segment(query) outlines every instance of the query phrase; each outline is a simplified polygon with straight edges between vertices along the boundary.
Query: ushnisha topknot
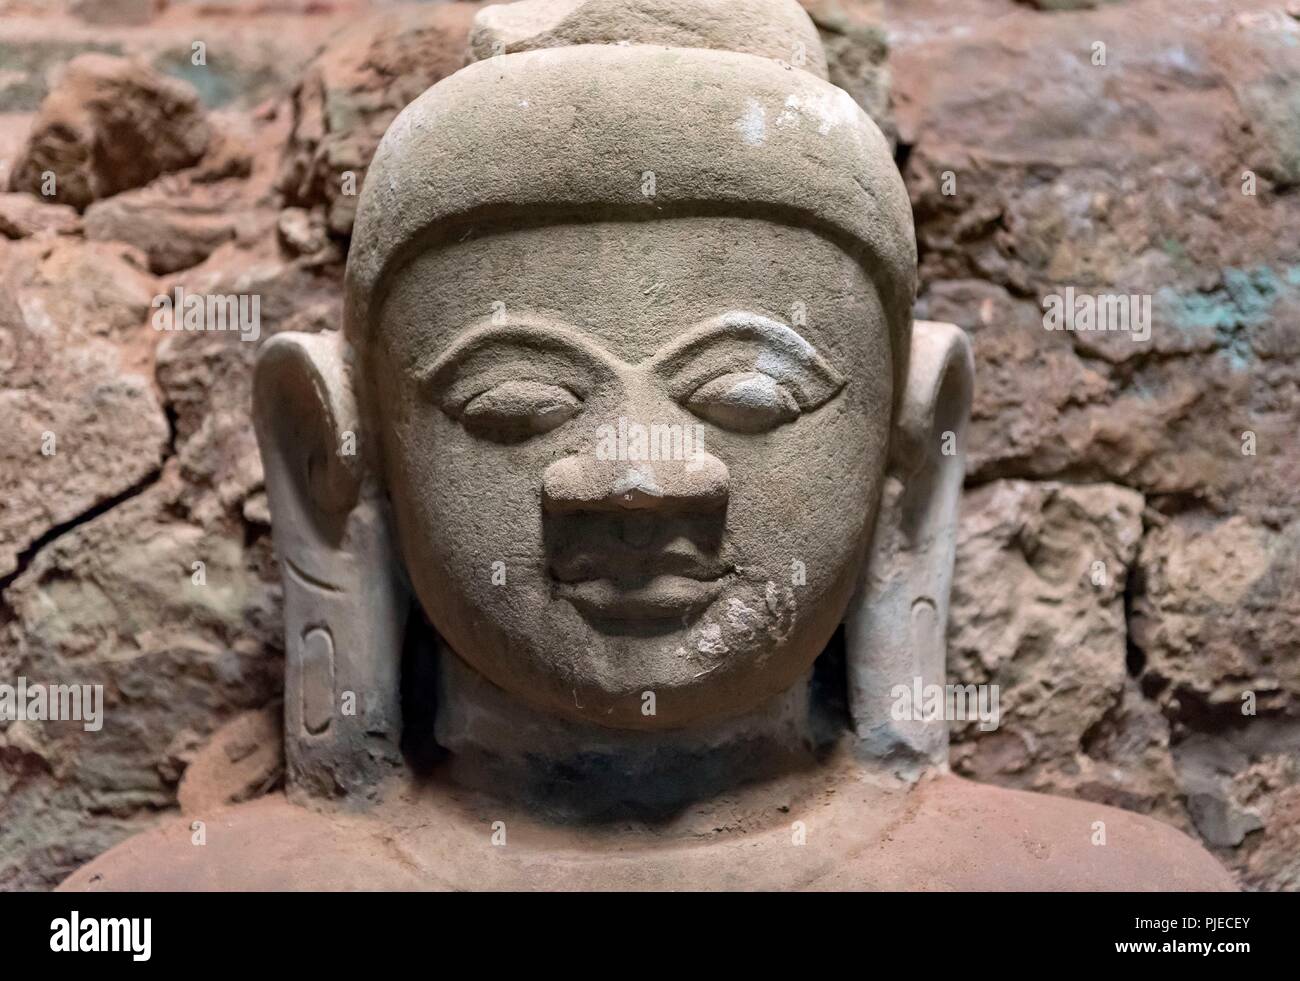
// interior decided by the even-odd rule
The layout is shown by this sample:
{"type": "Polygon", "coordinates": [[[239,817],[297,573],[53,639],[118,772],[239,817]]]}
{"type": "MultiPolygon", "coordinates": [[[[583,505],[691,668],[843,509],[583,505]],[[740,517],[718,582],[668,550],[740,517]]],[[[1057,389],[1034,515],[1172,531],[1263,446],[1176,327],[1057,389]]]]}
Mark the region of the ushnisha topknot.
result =
{"type": "MultiPolygon", "coordinates": [[[[813,73],[770,56],[705,47],[636,43],[636,38],[521,51],[479,60],[431,87],[398,114],[378,147],[362,189],[347,266],[345,289],[345,331],[354,344],[367,337],[382,305],[386,275],[412,256],[450,238],[462,238],[468,226],[527,221],[638,220],[714,214],[762,218],[817,229],[857,257],[877,287],[891,333],[896,396],[906,378],[917,261],[910,202],[886,139],[849,95],[813,73]]],[[[816,38],[812,23],[794,1],[731,3],[674,0],[674,25],[698,44],[703,34],[690,28],[694,18],[708,24],[721,6],[773,12],[792,21],[791,6],[816,38]]],[[[618,8],[619,0],[560,1],[566,7],[618,8]]],[[[621,6],[640,11],[648,0],[623,0],[621,6]]],[[[479,15],[491,23],[491,6],[479,15]]]]}
{"type": "Polygon", "coordinates": [[[486,7],[477,14],[470,38],[471,54],[475,60],[523,51],[578,45],[632,43],[672,47],[703,48],[758,55],[800,67],[825,80],[828,76],[825,56],[816,26],[796,0],[520,0],[486,7]]]}

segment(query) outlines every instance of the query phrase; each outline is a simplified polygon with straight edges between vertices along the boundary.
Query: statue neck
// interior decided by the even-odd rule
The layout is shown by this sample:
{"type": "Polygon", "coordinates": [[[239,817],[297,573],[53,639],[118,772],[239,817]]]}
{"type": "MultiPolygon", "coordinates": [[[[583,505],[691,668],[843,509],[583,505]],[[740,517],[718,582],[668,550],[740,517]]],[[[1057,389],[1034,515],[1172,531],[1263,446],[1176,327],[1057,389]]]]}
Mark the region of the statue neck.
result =
{"type": "Polygon", "coordinates": [[[740,786],[814,771],[833,740],[811,701],[806,680],[745,715],[684,729],[657,731],[618,730],[556,717],[533,710],[483,678],[440,642],[438,696],[434,736],[448,755],[444,769],[453,781],[564,820],[654,819],[740,786]]]}

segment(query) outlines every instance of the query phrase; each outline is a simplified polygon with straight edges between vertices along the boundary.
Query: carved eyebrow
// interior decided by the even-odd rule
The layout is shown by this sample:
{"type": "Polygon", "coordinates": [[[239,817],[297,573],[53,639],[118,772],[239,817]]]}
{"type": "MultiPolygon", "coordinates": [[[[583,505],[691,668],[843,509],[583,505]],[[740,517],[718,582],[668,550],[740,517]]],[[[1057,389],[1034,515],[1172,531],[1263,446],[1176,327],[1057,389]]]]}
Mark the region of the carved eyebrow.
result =
{"type": "Polygon", "coordinates": [[[667,379],[674,398],[685,398],[703,383],[726,372],[760,372],[787,386],[802,411],[816,408],[834,396],[845,385],[845,379],[795,330],[773,319],[747,311],[732,311],[700,324],[672,342],[651,359],[650,371],[667,379]]]}
{"type": "MultiPolygon", "coordinates": [[[[616,361],[572,327],[530,315],[526,319],[500,324],[486,320],[474,323],[443,352],[430,361],[417,365],[414,376],[421,389],[437,397],[448,410],[475,396],[475,378],[491,379],[493,375],[501,375],[501,380],[521,378],[517,367],[523,363],[539,381],[561,380],[573,387],[580,398],[586,395],[591,381],[614,374],[616,361]],[[501,356],[512,351],[519,356],[512,360],[501,356]]],[[[493,381],[481,380],[477,385],[491,387],[493,381]]]]}

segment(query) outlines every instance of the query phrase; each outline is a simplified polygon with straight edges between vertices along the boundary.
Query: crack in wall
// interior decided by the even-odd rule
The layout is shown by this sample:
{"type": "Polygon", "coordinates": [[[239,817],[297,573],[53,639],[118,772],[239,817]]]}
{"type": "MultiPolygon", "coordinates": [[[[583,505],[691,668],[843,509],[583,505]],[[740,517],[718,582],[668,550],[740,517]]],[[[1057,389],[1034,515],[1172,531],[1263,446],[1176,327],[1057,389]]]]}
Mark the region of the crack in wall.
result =
{"type": "Polygon", "coordinates": [[[161,478],[166,457],[161,464],[154,468],[141,479],[117,494],[99,501],[90,507],[71,518],[53,525],[18,554],[15,571],[0,579],[0,625],[6,625],[16,619],[16,615],[7,600],[7,590],[32,564],[42,550],[78,527],[91,521],[144,492],[161,478]]]}
{"type": "Polygon", "coordinates": [[[42,550],[78,527],[92,521],[145,492],[160,480],[168,461],[177,455],[177,414],[173,405],[166,399],[165,392],[160,392],[160,403],[167,425],[167,439],[159,462],[142,477],[118,493],[102,499],[70,518],[54,524],[18,553],[14,571],[0,578],[0,629],[16,621],[16,613],[8,601],[7,592],[10,586],[28,570],[42,550]]]}

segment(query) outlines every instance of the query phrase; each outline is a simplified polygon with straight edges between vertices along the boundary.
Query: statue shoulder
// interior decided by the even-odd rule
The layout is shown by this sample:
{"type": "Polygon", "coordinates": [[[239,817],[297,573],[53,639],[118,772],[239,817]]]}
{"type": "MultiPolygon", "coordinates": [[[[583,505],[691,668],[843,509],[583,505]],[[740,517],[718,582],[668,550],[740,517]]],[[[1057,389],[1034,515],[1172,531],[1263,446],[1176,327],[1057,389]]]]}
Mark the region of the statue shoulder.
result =
{"type": "Polygon", "coordinates": [[[59,887],[59,891],[306,891],[355,890],[366,891],[430,889],[430,882],[418,877],[387,848],[379,836],[366,833],[363,821],[320,814],[287,801],[283,795],[277,794],[215,812],[209,818],[194,815],[175,818],[119,844],[71,874],[59,887]]]}
{"type": "MultiPolygon", "coordinates": [[[[1185,834],[1159,820],[1101,804],[990,786],[946,774],[926,781],[915,789],[905,813],[890,830],[887,851],[898,859],[888,871],[885,888],[939,890],[1080,891],[1237,891],[1233,878],[1208,851],[1185,834]]],[[[878,883],[878,874],[864,869],[878,883]]]]}

